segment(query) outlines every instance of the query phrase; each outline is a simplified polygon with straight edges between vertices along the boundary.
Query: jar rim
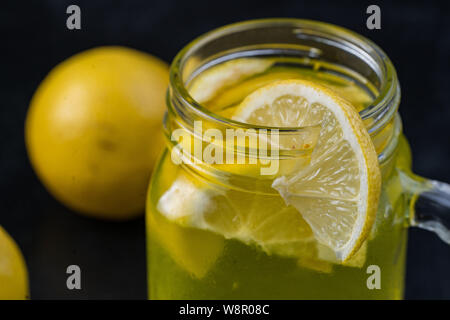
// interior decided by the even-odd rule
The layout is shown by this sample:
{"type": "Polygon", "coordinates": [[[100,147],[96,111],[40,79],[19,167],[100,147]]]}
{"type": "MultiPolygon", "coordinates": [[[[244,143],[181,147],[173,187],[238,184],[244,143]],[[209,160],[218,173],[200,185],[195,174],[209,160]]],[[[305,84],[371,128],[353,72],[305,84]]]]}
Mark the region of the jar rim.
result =
{"type": "Polygon", "coordinates": [[[350,45],[357,46],[360,52],[365,53],[372,62],[376,63],[379,71],[380,85],[377,96],[372,104],[359,112],[363,120],[371,120],[368,130],[371,135],[380,131],[392,118],[397,111],[400,98],[400,88],[395,68],[386,53],[377,45],[365,37],[348,29],[328,23],[311,20],[291,18],[269,18],[244,21],[231,24],[214,29],[196,38],[186,45],[175,57],[170,68],[170,80],[171,92],[181,104],[187,106],[190,110],[211,121],[242,128],[271,129],[277,129],[281,132],[287,132],[300,131],[307,127],[283,127],[257,126],[224,117],[209,110],[191,96],[184,83],[182,74],[185,61],[194,51],[211,41],[233,32],[272,26],[294,26],[300,28],[307,28],[323,32],[328,35],[338,37],[350,45]]]}

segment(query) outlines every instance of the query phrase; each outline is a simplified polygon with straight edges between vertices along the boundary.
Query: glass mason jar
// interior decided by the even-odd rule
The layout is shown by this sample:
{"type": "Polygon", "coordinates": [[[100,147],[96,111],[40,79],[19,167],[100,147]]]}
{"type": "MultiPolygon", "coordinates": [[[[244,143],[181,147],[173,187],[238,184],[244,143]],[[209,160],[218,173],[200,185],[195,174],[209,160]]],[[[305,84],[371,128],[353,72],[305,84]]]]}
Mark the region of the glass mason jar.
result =
{"type": "MultiPolygon", "coordinates": [[[[313,21],[290,19],[267,19],[234,24],[209,32],[190,43],[176,56],[171,67],[171,76],[167,99],[168,111],[163,122],[168,143],[154,172],[148,193],[146,214],[149,299],[399,299],[403,298],[407,227],[415,226],[431,230],[449,244],[450,235],[446,225],[449,221],[450,189],[448,185],[418,177],[411,173],[411,155],[408,143],[402,133],[402,124],[398,112],[400,89],[395,69],[386,54],[376,45],[364,37],[337,26],[313,21]],[[177,144],[174,133],[181,131],[190,135],[188,141],[203,147],[202,133],[194,125],[201,122],[203,128],[214,128],[222,132],[231,129],[271,129],[238,122],[194,100],[189,89],[191,81],[216,66],[228,61],[255,57],[270,57],[283,63],[293,62],[313,74],[319,71],[346,79],[368,92],[373,99],[359,112],[377,150],[382,176],[382,187],[376,219],[369,235],[355,256],[347,263],[339,263],[321,254],[321,246],[314,240],[292,242],[286,234],[294,228],[299,233],[309,231],[299,229],[301,213],[286,205],[279,193],[272,186],[273,176],[263,176],[250,164],[221,164],[206,162],[193,151],[190,144],[177,144]]],[[[280,138],[298,136],[314,137],[313,127],[298,128],[277,128],[280,138]]],[[[278,154],[281,169],[307,157],[307,151],[278,154]]],[[[217,70],[216,75],[208,78],[201,93],[208,93],[210,89],[226,82],[227,71],[217,70]]],[[[259,153],[245,148],[233,148],[231,152],[259,157],[259,153]]]]}

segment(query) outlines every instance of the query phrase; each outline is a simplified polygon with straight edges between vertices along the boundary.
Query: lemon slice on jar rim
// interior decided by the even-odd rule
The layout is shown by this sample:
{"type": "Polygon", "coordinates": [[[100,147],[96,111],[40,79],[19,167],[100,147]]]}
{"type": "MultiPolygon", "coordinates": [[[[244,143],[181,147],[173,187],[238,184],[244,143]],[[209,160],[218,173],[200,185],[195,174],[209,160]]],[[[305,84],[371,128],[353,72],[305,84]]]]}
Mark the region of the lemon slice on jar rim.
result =
{"type": "Polygon", "coordinates": [[[333,250],[338,261],[344,262],[350,259],[359,249],[369,234],[376,215],[381,186],[381,176],[376,151],[362,120],[353,106],[329,89],[311,82],[302,80],[282,80],[274,82],[255,91],[244,99],[235,111],[233,119],[250,124],[277,127],[299,127],[321,125],[320,133],[309,163],[286,175],[280,176],[274,180],[272,187],[278,191],[286,203],[296,208],[311,228],[317,241],[333,250]]]}

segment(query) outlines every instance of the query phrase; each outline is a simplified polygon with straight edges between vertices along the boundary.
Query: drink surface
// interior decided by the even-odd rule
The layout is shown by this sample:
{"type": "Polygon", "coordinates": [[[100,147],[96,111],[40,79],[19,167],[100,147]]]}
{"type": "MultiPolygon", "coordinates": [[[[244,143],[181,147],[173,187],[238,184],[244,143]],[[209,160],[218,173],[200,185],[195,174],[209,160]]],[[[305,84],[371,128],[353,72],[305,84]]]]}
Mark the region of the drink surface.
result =
{"type": "MultiPolygon", "coordinates": [[[[228,68],[234,67],[237,69],[242,64],[247,64],[249,59],[253,64],[253,68],[249,68],[244,75],[240,76],[235,70],[233,80],[221,86],[217,86],[214,94],[210,94],[204,99],[200,99],[202,104],[209,109],[217,113],[226,117],[230,117],[233,113],[234,108],[247,96],[258,88],[278,80],[297,79],[307,80],[328,87],[347,100],[359,111],[362,110],[371,104],[377,94],[376,89],[367,81],[348,70],[338,66],[316,61],[312,62],[308,59],[300,58],[283,58],[252,58],[248,59],[244,58],[229,61],[208,70],[210,74],[216,73],[228,68]],[[256,73],[251,74],[252,70],[256,73]]],[[[194,98],[197,90],[198,79],[191,80],[191,93],[194,93],[194,98]]],[[[203,77],[199,77],[201,81],[203,77]]]]}
{"type": "MultiPolygon", "coordinates": [[[[304,232],[304,240],[295,242],[269,244],[264,241],[275,228],[289,230],[290,220],[283,221],[277,218],[279,212],[292,212],[293,219],[302,219],[297,212],[285,204],[281,196],[275,193],[267,194],[256,192],[253,188],[224,180],[212,179],[192,166],[187,171],[186,166],[173,164],[169,150],[165,151],[153,176],[148,196],[147,210],[149,295],[151,299],[401,299],[403,290],[406,237],[401,183],[397,168],[410,169],[410,152],[406,140],[402,137],[395,154],[381,164],[383,185],[376,220],[368,238],[351,260],[343,264],[331,259],[317,244],[307,227],[296,232],[304,232]],[[162,211],[168,208],[181,216],[200,211],[213,216],[217,212],[222,217],[238,212],[244,213],[248,221],[258,223],[258,231],[252,230],[252,236],[260,241],[245,241],[246,233],[233,237],[232,226],[224,226],[233,219],[213,222],[223,226],[224,233],[204,229],[170,220],[162,211]],[[380,269],[380,289],[372,287],[377,283],[368,279],[374,269],[371,265],[380,269]]],[[[259,61],[242,59],[228,61],[203,71],[190,81],[190,92],[197,101],[210,110],[226,118],[231,118],[240,102],[256,89],[278,80],[303,79],[326,86],[348,101],[359,111],[370,105],[377,93],[367,80],[340,67],[302,59],[279,57],[259,61]]],[[[253,175],[248,166],[228,165],[220,169],[234,174],[253,175]]]]}

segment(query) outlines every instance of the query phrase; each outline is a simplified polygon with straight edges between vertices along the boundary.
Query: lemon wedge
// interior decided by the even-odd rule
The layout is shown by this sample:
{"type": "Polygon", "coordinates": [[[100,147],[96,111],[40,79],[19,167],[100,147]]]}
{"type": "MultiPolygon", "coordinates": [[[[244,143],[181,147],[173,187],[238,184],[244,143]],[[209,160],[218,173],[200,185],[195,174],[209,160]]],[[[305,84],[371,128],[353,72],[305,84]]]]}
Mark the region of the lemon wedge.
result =
{"type": "Polygon", "coordinates": [[[321,129],[309,163],[287,175],[283,175],[275,179],[272,186],[279,192],[286,204],[294,207],[308,224],[318,242],[333,250],[338,261],[346,262],[357,252],[369,234],[376,215],[381,185],[380,170],[375,149],[361,118],[355,108],[329,89],[304,80],[283,80],[274,82],[255,91],[244,99],[235,112],[233,119],[250,124],[280,127],[299,127],[320,125],[321,129]]]}

